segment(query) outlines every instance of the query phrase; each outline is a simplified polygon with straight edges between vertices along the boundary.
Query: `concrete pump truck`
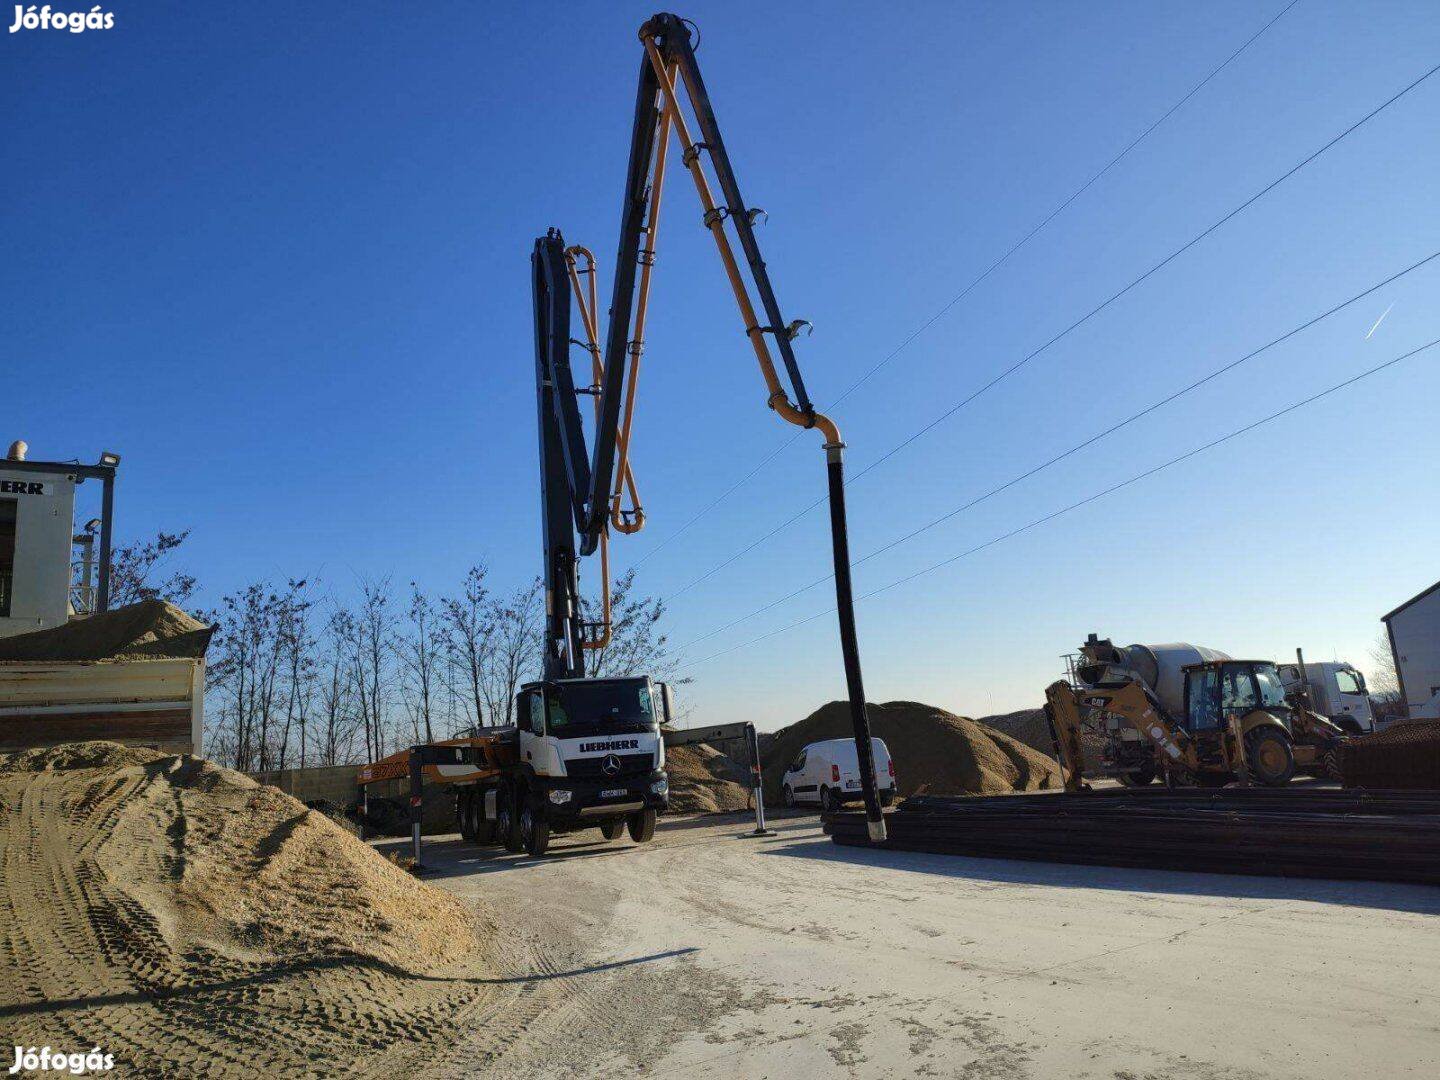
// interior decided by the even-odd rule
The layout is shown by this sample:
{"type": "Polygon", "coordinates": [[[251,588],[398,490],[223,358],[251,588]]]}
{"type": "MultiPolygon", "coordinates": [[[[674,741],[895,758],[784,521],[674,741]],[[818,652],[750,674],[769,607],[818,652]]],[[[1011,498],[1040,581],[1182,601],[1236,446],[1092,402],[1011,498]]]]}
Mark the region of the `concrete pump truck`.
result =
{"type": "Polygon", "coordinates": [[[824,436],[840,639],[870,837],[884,839],[854,621],[844,495],[843,444],[836,423],[816,411],[806,392],[792,345],[806,320],[784,320],[753,230],[763,212],[744,202],[696,61],[690,23],[672,14],[658,14],[639,28],[643,49],[608,323],[601,345],[596,258],[584,247],[568,246],[557,228],[535,241],[532,258],[545,606],[542,679],[520,687],[514,727],[478,729],[466,738],[412,748],[361,770],[361,785],[411,776],[411,822],[417,848],[423,782],[454,784],[460,831],[465,838],[542,855],[553,834],[597,827],[608,840],[627,830],[637,843],[649,840],[668,793],[661,722],[671,719],[670,688],[648,677],[587,678],[586,657],[611,643],[609,534],[633,534],[645,525],[629,456],[668,151],[672,135],[702,203],[702,222],[716,245],[765,384],[767,405],[790,423],[824,436]],[[601,578],[597,620],[580,596],[580,559],[597,554],[601,578]],[[582,384],[571,362],[572,348],[584,350],[589,379],[582,384]],[[593,399],[592,432],[587,441],[579,397],[593,399]],[[791,388],[781,385],[771,346],[779,353],[791,388]],[[578,314],[582,337],[574,337],[572,314],[578,314]],[[721,194],[716,201],[707,163],[721,194]],[[738,241],[745,269],[731,244],[738,241]]]}

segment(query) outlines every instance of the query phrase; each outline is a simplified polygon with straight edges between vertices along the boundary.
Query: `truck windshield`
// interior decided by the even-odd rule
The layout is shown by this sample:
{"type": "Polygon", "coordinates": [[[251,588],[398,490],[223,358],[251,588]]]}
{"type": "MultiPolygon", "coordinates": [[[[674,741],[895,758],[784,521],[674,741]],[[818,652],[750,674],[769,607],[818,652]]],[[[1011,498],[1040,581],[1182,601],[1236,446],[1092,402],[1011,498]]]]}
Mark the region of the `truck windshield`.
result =
{"type": "Polygon", "coordinates": [[[547,696],[549,704],[548,727],[551,734],[562,737],[602,731],[612,733],[652,730],[656,727],[652,694],[648,679],[616,679],[612,680],[592,680],[552,685],[547,696]]]}
{"type": "Polygon", "coordinates": [[[1337,669],[1335,675],[1338,691],[1343,694],[1362,694],[1366,692],[1363,675],[1359,672],[1345,669],[1337,669]]]}

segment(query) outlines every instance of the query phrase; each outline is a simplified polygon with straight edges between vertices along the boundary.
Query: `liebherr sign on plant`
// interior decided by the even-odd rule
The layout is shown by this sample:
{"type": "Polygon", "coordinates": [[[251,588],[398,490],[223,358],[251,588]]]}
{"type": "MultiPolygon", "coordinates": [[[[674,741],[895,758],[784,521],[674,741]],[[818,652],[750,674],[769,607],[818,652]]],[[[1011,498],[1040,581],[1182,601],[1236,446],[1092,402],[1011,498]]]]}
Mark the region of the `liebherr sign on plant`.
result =
{"type": "Polygon", "coordinates": [[[19,495],[42,495],[46,494],[44,481],[0,480],[0,495],[6,494],[19,495]]]}

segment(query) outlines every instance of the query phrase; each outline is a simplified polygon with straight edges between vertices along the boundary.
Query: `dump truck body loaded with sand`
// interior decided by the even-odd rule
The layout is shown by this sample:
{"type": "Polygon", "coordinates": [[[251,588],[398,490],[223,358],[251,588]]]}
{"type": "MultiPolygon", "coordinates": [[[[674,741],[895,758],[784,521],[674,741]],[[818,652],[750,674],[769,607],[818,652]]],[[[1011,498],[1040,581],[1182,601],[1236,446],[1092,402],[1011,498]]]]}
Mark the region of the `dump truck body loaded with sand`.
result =
{"type": "Polygon", "coordinates": [[[0,751],[29,749],[98,739],[173,753],[201,754],[206,650],[213,631],[163,600],[149,600],[109,610],[52,628],[0,639],[0,751]]]}

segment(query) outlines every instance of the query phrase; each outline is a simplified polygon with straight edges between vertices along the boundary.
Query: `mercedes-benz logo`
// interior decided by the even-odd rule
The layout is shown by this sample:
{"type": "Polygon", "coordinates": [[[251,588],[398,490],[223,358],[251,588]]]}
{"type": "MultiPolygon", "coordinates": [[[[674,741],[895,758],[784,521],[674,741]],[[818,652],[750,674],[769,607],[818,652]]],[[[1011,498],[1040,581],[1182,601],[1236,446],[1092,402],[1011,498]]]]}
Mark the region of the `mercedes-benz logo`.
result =
{"type": "Polygon", "coordinates": [[[614,776],[619,774],[622,767],[621,762],[618,756],[614,754],[608,754],[604,759],[602,765],[603,772],[608,776],[614,776]]]}

